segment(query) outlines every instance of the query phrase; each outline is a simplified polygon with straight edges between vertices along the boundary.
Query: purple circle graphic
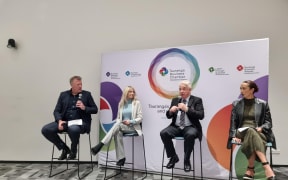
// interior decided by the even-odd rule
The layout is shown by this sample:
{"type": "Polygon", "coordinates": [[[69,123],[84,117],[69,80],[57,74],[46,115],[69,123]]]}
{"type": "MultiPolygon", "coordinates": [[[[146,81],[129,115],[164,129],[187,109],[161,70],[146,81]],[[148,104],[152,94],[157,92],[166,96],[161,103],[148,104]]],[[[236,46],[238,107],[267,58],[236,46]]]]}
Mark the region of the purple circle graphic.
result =
{"type": "Polygon", "coordinates": [[[120,101],[122,95],[122,91],[120,87],[117,85],[111,82],[103,82],[101,83],[100,96],[102,97],[109,103],[112,110],[112,120],[116,119],[117,117],[118,105],[120,101]]]}
{"type": "MultiPolygon", "coordinates": [[[[255,97],[262,99],[266,101],[268,101],[268,78],[269,76],[267,75],[262,77],[261,77],[253,81],[257,84],[257,85],[259,89],[259,90],[256,94],[255,92],[255,97]]],[[[239,98],[242,98],[242,95],[239,95],[239,98]]]]}

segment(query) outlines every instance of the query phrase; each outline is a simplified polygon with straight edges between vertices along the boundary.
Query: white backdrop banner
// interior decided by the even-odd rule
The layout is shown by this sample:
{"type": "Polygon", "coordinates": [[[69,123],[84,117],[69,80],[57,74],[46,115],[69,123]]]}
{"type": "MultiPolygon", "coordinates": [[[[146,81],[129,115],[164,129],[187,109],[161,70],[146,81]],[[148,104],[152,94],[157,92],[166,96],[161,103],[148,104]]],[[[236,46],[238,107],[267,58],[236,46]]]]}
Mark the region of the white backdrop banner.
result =
{"type": "MultiPolygon", "coordinates": [[[[243,80],[254,80],[258,85],[260,90],[255,96],[267,100],[268,98],[268,76],[269,54],[269,39],[258,39],[245,41],[178,47],[105,53],[102,57],[100,113],[100,140],[104,137],[105,133],[109,130],[115,121],[118,109],[118,104],[122,93],[122,89],[129,85],[134,86],[138,98],[141,102],[143,110],[143,130],[145,141],[146,158],[148,171],[155,172],[160,172],[162,163],[163,145],[160,136],[160,131],[170,124],[171,120],[166,118],[165,113],[169,108],[172,98],[178,95],[179,81],[186,79],[190,80],[192,84],[192,94],[202,98],[205,112],[205,117],[201,122],[203,129],[202,151],[203,153],[203,171],[204,177],[223,178],[228,178],[230,154],[230,151],[226,149],[230,120],[231,103],[235,100],[240,97],[240,85],[243,80]]],[[[135,169],[144,169],[143,156],[142,137],[135,138],[135,169]]],[[[174,142],[180,160],[175,167],[183,167],[183,141],[174,142]]],[[[130,138],[124,138],[126,158],[127,162],[131,161],[132,145],[130,138]]],[[[199,141],[196,140],[195,146],[196,176],[200,175],[199,141]]],[[[104,147],[99,154],[99,164],[105,164],[106,156],[106,150],[104,147]]],[[[112,141],[109,153],[109,160],[115,160],[114,142],[112,141]]],[[[240,152],[234,149],[234,158],[246,159],[245,157],[236,155],[240,152]]],[[[188,175],[182,169],[175,173],[188,175]]],[[[233,172],[241,169],[233,165],[233,172]]],[[[165,165],[168,161],[165,153],[165,165]]],[[[164,169],[165,172],[171,172],[171,170],[164,169]]],[[[245,163],[244,168],[248,165],[245,163]]]]}

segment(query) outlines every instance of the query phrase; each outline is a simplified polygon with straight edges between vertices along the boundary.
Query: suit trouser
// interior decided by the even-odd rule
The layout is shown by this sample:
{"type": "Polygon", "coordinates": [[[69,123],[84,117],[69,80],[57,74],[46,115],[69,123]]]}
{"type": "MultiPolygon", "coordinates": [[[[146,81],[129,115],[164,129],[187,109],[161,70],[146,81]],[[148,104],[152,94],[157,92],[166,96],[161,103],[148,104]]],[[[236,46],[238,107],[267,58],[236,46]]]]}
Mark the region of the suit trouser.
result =
{"type": "Polygon", "coordinates": [[[114,137],[115,145],[116,156],[117,160],[121,159],[125,157],[125,154],[123,140],[123,131],[128,132],[135,132],[135,128],[133,126],[129,126],[125,125],[121,122],[116,122],[111,128],[105,136],[101,141],[102,143],[106,145],[107,144],[111,141],[112,137],[114,137]]]}
{"type": "Polygon", "coordinates": [[[66,128],[62,131],[58,130],[58,123],[54,122],[51,122],[43,127],[42,129],[42,133],[46,139],[47,139],[51,142],[60,150],[61,150],[67,146],[60,137],[58,133],[64,132],[68,132],[67,133],[71,141],[71,150],[73,153],[77,153],[77,146],[79,142],[80,134],[81,134],[85,133],[85,129],[84,126],[74,125],[66,128]]]}
{"type": "Polygon", "coordinates": [[[195,140],[197,137],[198,132],[196,128],[191,126],[186,126],[183,130],[176,126],[168,126],[160,132],[160,135],[163,143],[166,150],[167,157],[170,158],[176,155],[176,152],[173,143],[172,139],[177,136],[183,136],[184,138],[184,160],[190,160],[191,153],[193,149],[195,141],[195,140]]]}

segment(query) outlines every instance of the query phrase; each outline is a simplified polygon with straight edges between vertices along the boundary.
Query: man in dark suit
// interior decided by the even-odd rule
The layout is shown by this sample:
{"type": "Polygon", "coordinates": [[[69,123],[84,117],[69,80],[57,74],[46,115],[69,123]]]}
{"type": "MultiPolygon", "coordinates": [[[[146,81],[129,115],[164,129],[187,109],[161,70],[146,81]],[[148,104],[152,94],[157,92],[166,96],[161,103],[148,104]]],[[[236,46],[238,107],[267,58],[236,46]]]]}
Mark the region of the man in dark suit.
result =
{"type": "Polygon", "coordinates": [[[82,90],[82,78],[79,76],[72,76],[70,80],[71,89],[60,93],[56,106],[54,110],[54,115],[55,121],[50,123],[46,125],[42,128],[42,134],[60,150],[62,150],[62,153],[58,159],[62,160],[66,159],[69,153],[68,159],[75,159],[77,151],[77,146],[79,142],[80,134],[86,133],[90,133],[91,119],[92,121],[91,114],[95,114],[99,111],[97,107],[90,92],[88,91],[82,90]],[[71,150],[62,140],[58,134],[62,132],[67,132],[70,138],[71,142],[71,150]],[[79,123],[70,123],[72,122],[76,122],[75,119],[79,123]]]}
{"type": "Polygon", "coordinates": [[[166,113],[167,118],[170,119],[172,118],[172,123],[167,127],[160,132],[160,135],[166,149],[167,157],[171,159],[165,167],[169,169],[174,168],[175,164],[179,161],[178,155],[176,153],[172,140],[176,136],[184,136],[184,171],[187,172],[191,171],[191,166],[190,159],[191,153],[193,149],[196,138],[202,139],[202,127],[199,120],[202,120],[204,117],[204,109],[202,99],[198,97],[191,95],[192,86],[190,82],[186,80],[180,82],[179,89],[179,93],[180,97],[174,98],[172,100],[171,105],[169,109],[166,113]]]}

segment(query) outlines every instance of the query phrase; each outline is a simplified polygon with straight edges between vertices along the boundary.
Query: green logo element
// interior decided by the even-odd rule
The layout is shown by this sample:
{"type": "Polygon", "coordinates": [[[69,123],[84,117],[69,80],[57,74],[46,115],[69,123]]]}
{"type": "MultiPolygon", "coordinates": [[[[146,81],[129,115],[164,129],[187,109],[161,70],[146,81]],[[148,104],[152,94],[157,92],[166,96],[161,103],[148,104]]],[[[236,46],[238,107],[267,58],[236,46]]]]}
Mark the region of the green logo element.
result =
{"type": "Polygon", "coordinates": [[[211,73],[215,71],[214,67],[210,67],[208,70],[210,71],[208,72],[212,72],[211,73]]]}

